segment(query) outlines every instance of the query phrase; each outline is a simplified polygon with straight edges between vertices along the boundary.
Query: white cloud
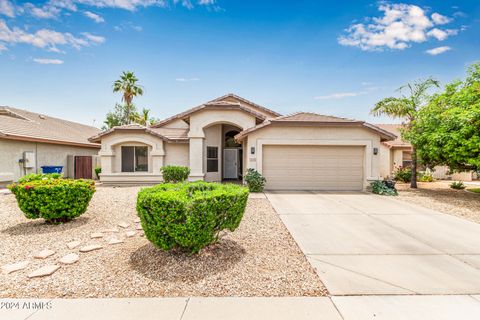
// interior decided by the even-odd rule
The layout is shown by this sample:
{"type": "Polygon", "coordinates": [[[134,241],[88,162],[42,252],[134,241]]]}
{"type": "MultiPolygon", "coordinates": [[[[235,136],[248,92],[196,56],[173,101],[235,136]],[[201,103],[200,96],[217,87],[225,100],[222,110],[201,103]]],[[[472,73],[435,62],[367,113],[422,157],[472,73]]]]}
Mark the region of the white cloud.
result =
{"type": "Polygon", "coordinates": [[[200,5],[213,5],[215,4],[215,0],[199,0],[198,3],[200,5]]]}
{"type": "Polygon", "coordinates": [[[449,23],[453,20],[450,18],[437,13],[433,13],[431,16],[432,19],[435,24],[440,25],[449,23]]]}
{"type": "Polygon", "coordinates": [[[201,80],[198,78],[176,78],[175,81],[180,82],[184,82],[197,81],[201,80]]]}
{"type": "Polygon", "coordinates": [[[318,96],[314,97],[314,99],[319,100],[323,100],[340,99],[349,97],[353,97],[365,94],[367,92],[362,91],[360,92],[341,92],[329,94],[328,95],[318,96]]]}
{"type": "Polygon", "coordinates": [[[34,57],[33,61],[40,64],[50,64],[59,65],[64,63],[64,61],[63,60],[55,59],[36,58],[35,59],[34,57]]]}
{"type": "Polygon", "coordinates": [[[105,38],[101,36],[93,35],[87,32],[82,33],[82,35],[88,40],[93,43],[98,44],[104,43],[106,39],[105,38]]]}
{"type": "Polygon", "coordinates": [[[166,1],[162,0],[75,0],[75,2],[86,5],[98,7],[105,7],[127,9],[125,10],[133,11],[140,7],[158,6],[163,7],[167,5],[166,1]]]}
{"type": "Polygon", "coordinates": [[[90,11],[84,11],[83,14],[87,17],[91,19],[97,23],[100,23],[105,22],[104,18],[101,16],[97,14],[90,11]]]}
{"type": "Polygon", "coordinates": [[[0,14],[2,14],[8,17],[13,18],[15,15],[15,10],[13,4],[8,0],[0,0],[0,14]]]}
{"type": "Polygon", "coordinates": [[[447,46],[440,46],[442,47],[438,47],[430,49],[425,51],[427,54],[434,55],[432,56],[438,55],[451,50],[451,47],[447,46]]]}
{"type": "Polygon", "coordinates": [[[48,29],[41,29],[33,33],[31,33],[17,27],[9,28],[4,20],[0,20],[0,45],[4,46],[18,44],[18,43],[29,44],[35,47],[44,49],[48,51],[56,52],[60,51],[57,46],[69,46],[77,49],[95,44],[104,43],[105,38],[89,34],[84,32],[83,37],[76,37],[69,33],[63,33],[48,29]]]}
{"type": "Polygon", "coordinates": [[[358,47],[364,50],[382,50],[386,48],[402,50],[409,47],[411,43],[419,43],[427,41],[428,37],[433,37],[439,40],[445,40],[448,36],[456,34],[457,30],[442,30],[438,28],[433,28],[437,25],[448,23],[451,19],[437,13],[433,13],[430,18],[426,15],[424,10],[418,6],[414,5],[400,4],[383,4],[379,6],[378,10],[383,12],[383,16],[379,17],[366,18],[366,23],[358,23],[351,25],[346,31],[346,35],[339,36],[338,41],[341,45],[358,47]]]}

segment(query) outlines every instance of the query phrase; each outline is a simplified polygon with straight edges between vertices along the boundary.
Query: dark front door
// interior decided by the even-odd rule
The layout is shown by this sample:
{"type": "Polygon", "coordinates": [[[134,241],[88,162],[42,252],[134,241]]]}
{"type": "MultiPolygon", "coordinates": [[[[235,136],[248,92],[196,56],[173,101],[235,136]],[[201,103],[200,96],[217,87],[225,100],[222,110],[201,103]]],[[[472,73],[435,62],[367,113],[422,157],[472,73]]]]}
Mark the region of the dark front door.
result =
{"type": "Polygon", "coordinates": [[[75,171],[74,176],[75,174],[75,179],[92,179],[92,157],[90,156],[75,156],[75,171]]]}

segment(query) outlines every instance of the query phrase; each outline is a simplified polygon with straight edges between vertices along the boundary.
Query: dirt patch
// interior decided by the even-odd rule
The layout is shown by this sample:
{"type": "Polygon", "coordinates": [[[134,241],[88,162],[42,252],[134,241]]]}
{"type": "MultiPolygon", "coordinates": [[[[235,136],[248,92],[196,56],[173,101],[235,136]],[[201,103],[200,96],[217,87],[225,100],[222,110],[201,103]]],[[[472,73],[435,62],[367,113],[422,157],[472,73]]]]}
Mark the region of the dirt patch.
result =
{"type": "Polygon", "coordinates": [[[466,191],[464,190],[456,190],[449,187],[449,182],[443,181],[439,182],[425,183],[418,183],[418,189],[411,189],[408,184],[403,184],[397,183],[396,187],[399,191],[399,198],[409,202],[415,203],[438,211],[467,219],[480,224],[480,194],[466,191]]]}

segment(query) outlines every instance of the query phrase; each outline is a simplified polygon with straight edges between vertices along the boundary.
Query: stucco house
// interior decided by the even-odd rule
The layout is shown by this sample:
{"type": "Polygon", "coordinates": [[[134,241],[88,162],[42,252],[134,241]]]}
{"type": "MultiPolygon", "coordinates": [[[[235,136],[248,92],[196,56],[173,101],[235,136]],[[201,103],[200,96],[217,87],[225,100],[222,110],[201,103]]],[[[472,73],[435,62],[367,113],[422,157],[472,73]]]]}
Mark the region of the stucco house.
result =
{"type": "Polygon", "coordinates": [[[9,184],[25,174],[41,172],[41,166],[63,166],[63,171],[66,176],[74,177],[74,163],[77,158],[77,167],[80,163],[80,157],[95,156],[100,148],[100,144],[89,142],[88,138],[102,130],[97,128],[20,109],[10,107],[0,106],[0,187],[9,184]]]}
{"type": "Polygon", "coordinates": [[[267,178],[266,188],[272,190],[362,190],[373,180],[380,179],[380,150],[382,143],[396,139],[394,134],[366,122],[305,112],[283,116],[272,110],[233,94],[228,94],[146,127],[134,124],[116,127],[91,137],[89,142],[102,144],[99,153],[102,169],[100,179],[105,184],[134,184],[157,183],[163,180],[160,169],[163,165],[178,165],[187,166],[191,168],[190,180],[222,181],[227,180],[241,180],[247,168],[254,168],[267,178]]]}
{"type": "MultiPolygon", "coordinates": [[[[376,126],[397,136],[397,139],[382,142],[380,150],[381,160],[380,173],[382,177],[392,177],[393,172],[400,166],[406,167],[411,165],[412,159],[412,147],[410,143],[401,139],[401,135],[400,131],[402,124],[377,124],[376,126]]],[[[446,179],[450,180],[471,181],[477,179],[477,175],[474,171],[470,171],[451,173],[450,174],[448,166],[436,166],[433,169],[432,176],[436,179],[442,180],[446,179]]]]}

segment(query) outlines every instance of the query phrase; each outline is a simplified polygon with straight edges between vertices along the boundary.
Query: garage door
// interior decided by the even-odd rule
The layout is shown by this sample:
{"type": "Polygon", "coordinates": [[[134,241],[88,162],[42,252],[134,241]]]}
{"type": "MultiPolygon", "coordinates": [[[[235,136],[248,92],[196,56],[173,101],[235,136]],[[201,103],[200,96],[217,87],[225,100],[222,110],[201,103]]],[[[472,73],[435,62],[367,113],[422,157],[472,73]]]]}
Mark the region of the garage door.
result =
{"type": "Polygon", "coordinates": [[[363,190],[364,147],[348,146],[293,146],[265,145],[263,148],[263,174],[267,180],[266,189],[271,190],[363,190]]]}

